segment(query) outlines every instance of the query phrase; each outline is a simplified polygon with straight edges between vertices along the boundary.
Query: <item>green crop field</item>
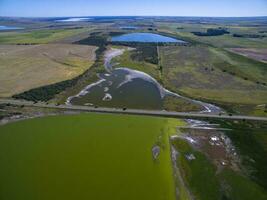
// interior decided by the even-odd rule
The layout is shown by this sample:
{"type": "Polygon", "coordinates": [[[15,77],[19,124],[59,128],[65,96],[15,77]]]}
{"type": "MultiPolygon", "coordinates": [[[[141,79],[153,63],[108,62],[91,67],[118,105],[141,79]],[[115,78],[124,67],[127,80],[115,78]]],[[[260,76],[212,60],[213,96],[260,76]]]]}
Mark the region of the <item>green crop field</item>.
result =
{"type": "Polygon", "coordinates": [[[0,192],[2,200],[17,200],[25,199],[29,200],[66,199],[91,199],[104,200],[108,199],[121,200],[167,200],[175,200],[175,190],[170,153],[170,147],[168,138],[169,134],[175,133],[175,127],[183,122],[173,119],[168,119],[144,117],[94,114],[80,114],[82,115],[54,116],[22,121],[0,127],[0,192]],[[157,159],[153,159],[152,148],[156,145],[160,147],[160,153],[157,159]]]}
{"type": "Polygon", "coordinates": [[[37,44],[45,44],[51,42],[69,37],[85,32],[89,31],[90,30],[86,28],[83,28],[79,29],[69,29],[46,30],[42,30],[27,32],[6,32],[0,33],[0,44],[22,44],[26,43],[37,44]]]}

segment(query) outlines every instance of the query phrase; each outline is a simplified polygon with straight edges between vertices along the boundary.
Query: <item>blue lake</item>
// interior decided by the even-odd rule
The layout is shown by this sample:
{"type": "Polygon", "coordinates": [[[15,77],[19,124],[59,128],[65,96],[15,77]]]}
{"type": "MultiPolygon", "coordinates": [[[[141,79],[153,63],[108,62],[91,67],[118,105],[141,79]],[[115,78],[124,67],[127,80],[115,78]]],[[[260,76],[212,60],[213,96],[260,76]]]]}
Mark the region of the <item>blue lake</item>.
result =
{"type": "Polygon", "coordinates": [[[25,29],[21,27],[7,26],[1,26],[0,24],[0,31],[3,30],[14,30],[25,29]]]}
{"type": "Polygon", "coordinates": [[[128,33],[130,34],[125,34],[118,36],[116,36],[112,37],[111,41],[114,42],[134,42],[151,43],[166,43],[164,42],[171,43],[187,43],[184,41],[173,38],[161,35],[152,33],[128,33]]]}
{"type": "Polygon", "coordinates": [[[57,22],[81,22],[90,20],[92,18],[68,18],[64,19],[54,20],[57,22]]]}

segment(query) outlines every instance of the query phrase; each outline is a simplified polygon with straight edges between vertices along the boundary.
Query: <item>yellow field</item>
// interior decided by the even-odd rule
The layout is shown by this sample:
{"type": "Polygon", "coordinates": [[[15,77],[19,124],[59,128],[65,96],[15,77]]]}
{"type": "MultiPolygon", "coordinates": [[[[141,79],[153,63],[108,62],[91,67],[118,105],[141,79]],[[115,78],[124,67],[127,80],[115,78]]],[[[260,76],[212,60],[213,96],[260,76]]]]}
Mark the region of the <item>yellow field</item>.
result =
{"type": "Polygon", "coordinates": [[[65,44],[46,44],[44,45],[0,45],[0,97],[7,97],[35,88],[42,86],[47,85],[66,80],[71,79],[81,74],[89,68],[93,63],[95,59],[95,53],[96,47],[79,45],[65,44]]]}

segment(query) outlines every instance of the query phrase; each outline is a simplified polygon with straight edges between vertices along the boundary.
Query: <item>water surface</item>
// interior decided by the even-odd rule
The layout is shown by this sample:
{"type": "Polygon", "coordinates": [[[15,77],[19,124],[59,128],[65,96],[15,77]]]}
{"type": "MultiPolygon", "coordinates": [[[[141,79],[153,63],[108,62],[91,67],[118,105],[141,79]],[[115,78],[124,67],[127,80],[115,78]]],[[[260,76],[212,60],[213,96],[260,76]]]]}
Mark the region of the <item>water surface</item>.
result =
{"type": "Polygon", "coordinates": [[[54,20],[57,22],[77,22],[86,21],[90,19],[91,18],[66,18],[68,19],[54,20]]]}
{"type": "Polygon", "coordinates": [[[116,36],[112,37],[111,41],[116,42],[134,42],[151,43],[187,43],[184,41],[173,38],[157,34],[151,33],[128,33],[130,34],[125,34],[118,36],[116,36]]]}
{"type": "Polygon", "coordinates": [[[99,75],[100,79],[99,81],[93,84],[89,85],[77,95],[71,99],[70,103],[76,105],[94,105],[108,107],[118,107],[137,108],[158,109],[162,109],[163,103],[162,99],[165,95],[165,92],[155,79],[148,75],[139,71],[133,70],[126,68],[118,68],[109,73],[104,73],[99,75]]]}
{"type": "Polygon", "coordinates": [[[163,108],[163,99],[168,92],[152,77],[145,73],[140,71],[130,69],[126,67],[122,67],[114,69],[111,63],[112,58],[116,57],[124,53],[124,49],[112,49],[106,52],[104,65],[105,65],[106,72],[99,74],[99,80],[96,82],[87,86],[75,96],[69,97],[67,103],[67,104],[82,105],[95,105],[105,107],[116,107],[123,108],[121,107],[144,109],[154,109],[158,110],[163,108]]]}
{"type": "Polygon", "coordinates": [[[106,72],[99,74],[99,80],[96,82],[91,84],[86,87],[76,95],[69,97],[66,103],[76,105],[86,105],[90,106],[92,105],[104,107],[114,107],[121,108],[125,107],[128,108],[145,109],[162,110],[163,108],[164,98],[169,95],[184,99],[190,102],[198,104],[203,107],[203,112],[213,113],[217,113],[221,111],[220,108],[216,107],[216,106],[199,101],[193,100],[171,92],[166,89],[153,78],[149,75],[143,72],[127,68],[127,67],[114,68],[111,62],[113,58],[118,56],[122,54],[126,50],[120,49],[112,49],[106,52],[104,65],[106,70],[106,72]]]}
{"type": "Polygon", "coordinates": [[[0,25],[0,31],[5,30],[16,30],[25,29],[21,27],[9,26],[4,26],[0,25]]]}

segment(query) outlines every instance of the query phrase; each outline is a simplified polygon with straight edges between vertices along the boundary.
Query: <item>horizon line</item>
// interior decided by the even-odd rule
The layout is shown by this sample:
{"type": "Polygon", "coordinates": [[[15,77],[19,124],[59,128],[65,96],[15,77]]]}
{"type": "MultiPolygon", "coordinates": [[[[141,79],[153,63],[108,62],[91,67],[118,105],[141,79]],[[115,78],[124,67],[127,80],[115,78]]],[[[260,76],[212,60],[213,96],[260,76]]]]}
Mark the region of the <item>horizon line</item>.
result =
{"type": "Polygon", "coordinates": [[[91,15],[73,16],[69,16],[65,15],[67,16],[0,16],[0,18],[76,18],[93,17],[182,17],[203,18],[256,18],[267,17],[267,15],[261,15],[243,16],[192,16],[186,15],[182,16],[176,15],[139,15],[91,15]]]}

